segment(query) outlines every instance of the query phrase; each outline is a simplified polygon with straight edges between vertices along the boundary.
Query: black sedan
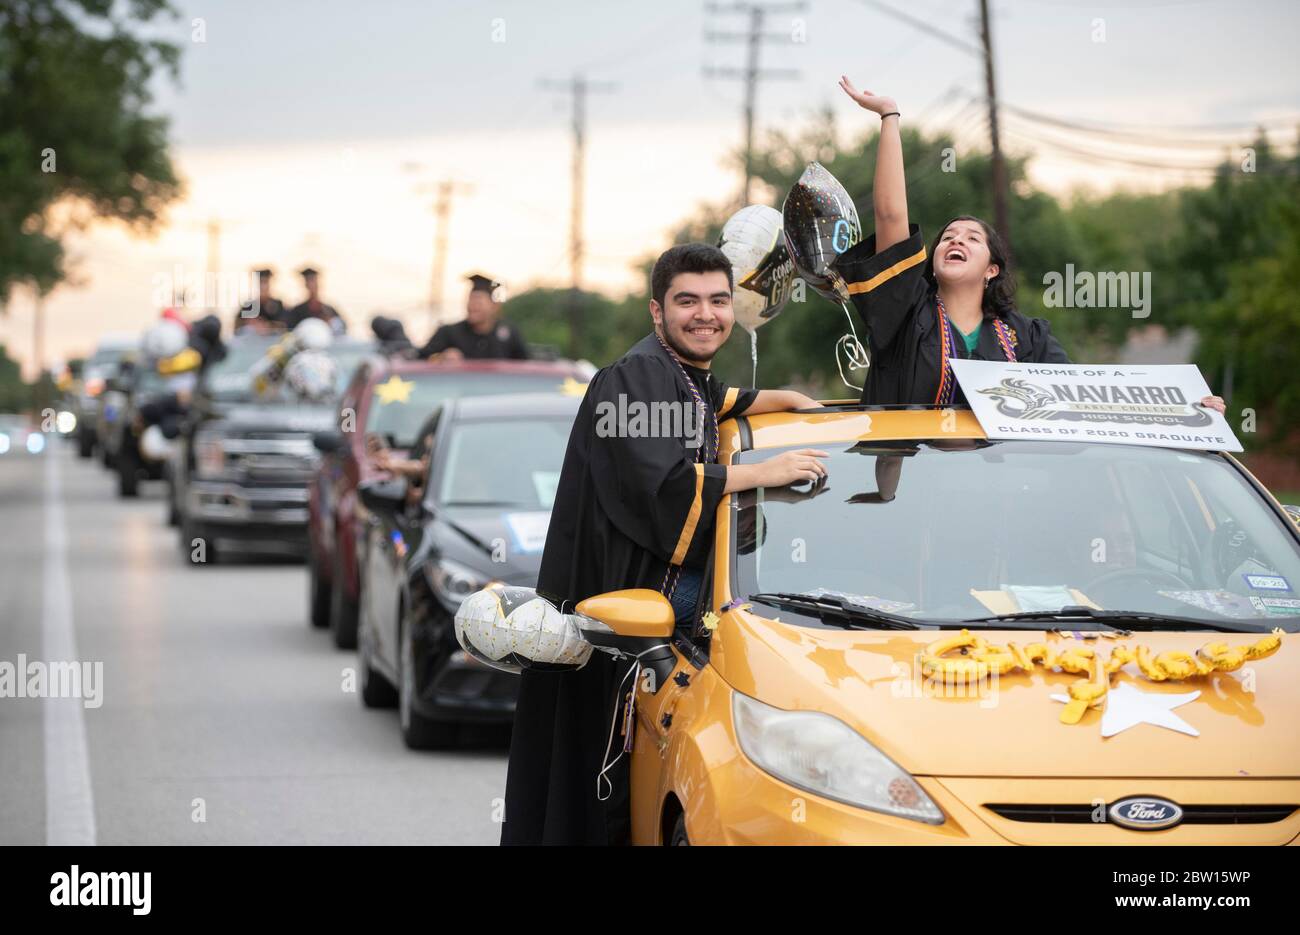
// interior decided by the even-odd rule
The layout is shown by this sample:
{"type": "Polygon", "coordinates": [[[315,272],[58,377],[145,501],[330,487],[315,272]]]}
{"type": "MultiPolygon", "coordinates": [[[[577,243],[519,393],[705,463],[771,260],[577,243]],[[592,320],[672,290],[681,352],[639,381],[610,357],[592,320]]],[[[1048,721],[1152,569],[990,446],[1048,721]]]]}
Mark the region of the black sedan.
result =
{"type": "Polygon", "coordinates": [[[535,587],[551,507],[571,427],[580,401],[568,395],[535,394],[461,398],[448,401],[427,423],[415,455],[424,457],[424,471],[408,480],[373,479],[359,487],[365,536],[359,557],[362,580],[358,642],[362,702],[369,707],[398,705],[403,739],[412,749],[445,746],[455,740],[461,722],[510,723],[517,693],[517,677],[479,664],[457,645],[453,616],[464,598],[494,581],[535,587]]]}

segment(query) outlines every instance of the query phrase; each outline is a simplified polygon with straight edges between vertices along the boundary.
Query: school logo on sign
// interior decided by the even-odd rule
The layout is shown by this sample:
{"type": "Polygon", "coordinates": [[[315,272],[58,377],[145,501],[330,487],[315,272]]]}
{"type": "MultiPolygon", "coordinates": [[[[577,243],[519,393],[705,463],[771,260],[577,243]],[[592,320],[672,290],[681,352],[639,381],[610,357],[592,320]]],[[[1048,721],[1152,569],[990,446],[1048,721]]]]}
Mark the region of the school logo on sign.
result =
{"type": "Polygon", "coordinates": [[[977,389],[977,392],[995,399],[999,415],[1024,420],[1054,420],[1199,427],[1211,424],[1211,417],[1204,411],[1190,405],[1181,390],[1175,386],[1124,385],[1119,384],[1069,385],[1063,383],[1044,386],[1017,377],[1005,377],[998,385],[977,389]]]}

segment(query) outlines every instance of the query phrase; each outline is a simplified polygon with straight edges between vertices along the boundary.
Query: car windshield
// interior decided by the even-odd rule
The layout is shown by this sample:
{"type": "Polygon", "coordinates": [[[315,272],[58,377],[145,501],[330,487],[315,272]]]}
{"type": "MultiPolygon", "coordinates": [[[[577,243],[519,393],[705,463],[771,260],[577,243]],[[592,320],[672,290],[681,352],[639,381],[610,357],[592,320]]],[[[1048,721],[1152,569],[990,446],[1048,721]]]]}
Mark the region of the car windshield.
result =
{"type": "Polygon", "coordinates": [[[524,510],[551,510],[572,423],[572,415],[565,417],[554,416],[458,423],[454,426],[449,439],[437,489],[437,501],[444,506],[496,506],[524,510]]]}
{"type": "MultiPolygon", "coordinates": [[[[224,402],[243,402],[255,399],[250,371],[279,339],[272,337],[241,337],[230,342],[227,347],[227,355],[221,360],[213,363],[204,376],[204,386],[210,398],[224,402]]],[[[358,365],[373,352],[373,346],[367,342],[348,340],[337,340],[323,350],[335,361],[335,394],[341,394],[358,365]]],[[[285,401],[281,394],[262,398],[267,401],[285,401]]]]}
{"type": "Polygon", "coordinates": [[[372,403],[367,415],[365,432],[383,435],[394,448],[409,448],[414,444],[418,431],[431,412],[448,399],[464,396],[479,396],[522,393],[540,393],[560,391],[572,376],[552,373],[524,373],[503,371],[485,372],[452,371],[440,373],[393,374],[380,381],[373,391],[372,403]]]}
{"type": "MultiPolygon", "coordinates": [[[[923,442],[819,446],[829,452],[826,483],[750,491],[737,497],[734,543],[739,596],[768,592],[812,594],[915,619],[951,622],[1008,614],[1090,607],[1218,622],[1247,620],[1295,629],[1300,616],[1300,550],[1295,531],[1228,460],[1214,454],[1129,446],[935,440],[923,442]]],[[[756,463],[779,451],[742,452],[739,463],[756,463]]]]}

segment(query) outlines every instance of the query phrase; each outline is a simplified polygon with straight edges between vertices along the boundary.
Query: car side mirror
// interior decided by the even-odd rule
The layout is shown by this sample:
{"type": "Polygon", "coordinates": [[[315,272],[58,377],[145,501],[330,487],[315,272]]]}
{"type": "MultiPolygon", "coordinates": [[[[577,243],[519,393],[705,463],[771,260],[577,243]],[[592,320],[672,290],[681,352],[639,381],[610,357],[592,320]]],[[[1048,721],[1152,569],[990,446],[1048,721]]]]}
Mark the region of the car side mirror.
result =
{"type": "Polygon", "coordinates": [[[344,446],[343,434],[337,430],[316,431],[312,438],[314,448],[323,454],[329,454],[337,451],[344,446]]]}
{"type": "Polygon", "coordinates": [[[592,628],[592,632],[584,632],[592,642],[603,646],[599,638],[601,631],[621,638],[666,640],[672,636],[675,622],[675,614],[669,601],[659,592],[648,589],[629,589],[604,593],[588,598],[577,605],[576,612],[604,626],[592,628]]]}
{"type": "Polygon", "coordinates": [[[395,514],[405,502],[407,487],[406,479],[402,477],[394,477],[371,480],[358,485],[357,492],[361,503],[372,512],[387,514],[395,514]]]}

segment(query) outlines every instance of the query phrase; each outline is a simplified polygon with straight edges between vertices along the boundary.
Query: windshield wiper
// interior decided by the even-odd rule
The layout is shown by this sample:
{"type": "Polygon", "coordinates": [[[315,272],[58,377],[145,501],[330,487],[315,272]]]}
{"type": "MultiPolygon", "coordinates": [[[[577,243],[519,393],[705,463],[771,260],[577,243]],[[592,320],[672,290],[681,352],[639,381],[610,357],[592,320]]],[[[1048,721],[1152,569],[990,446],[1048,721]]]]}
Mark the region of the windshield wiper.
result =
{"type": "Polygon", "coordinates": [[[924,629],[920,622],[897,614],[857,604],[832,596],[813,596],[801,593],[783,592],[760,592],[749,596],[748,600],[763,603],[777,608],[811,612],[820,616],[828,614],[844,619],[849,622],[860,620],[869,621],[879,627],[889,629],[924,629]]]}
{"type": "Polygon", "coordinates": [[[1261,633],[1271,632],[1272,626],[1267,624],[1257,624],[1226,618],[1220,621],[1141,611],[1104,610],[1078,605],[1068,605],[1054,611],[1027,611],[967,619],[962,623],[986,623],[991,624],[1019,621],[1059,621],[1066,622],[1084,620],[1101,624],[1112,630],[1175,630],[1182,629],[1261,633]]]}

